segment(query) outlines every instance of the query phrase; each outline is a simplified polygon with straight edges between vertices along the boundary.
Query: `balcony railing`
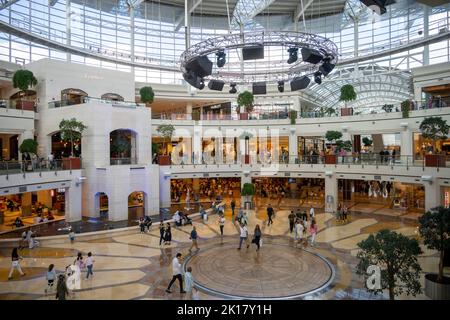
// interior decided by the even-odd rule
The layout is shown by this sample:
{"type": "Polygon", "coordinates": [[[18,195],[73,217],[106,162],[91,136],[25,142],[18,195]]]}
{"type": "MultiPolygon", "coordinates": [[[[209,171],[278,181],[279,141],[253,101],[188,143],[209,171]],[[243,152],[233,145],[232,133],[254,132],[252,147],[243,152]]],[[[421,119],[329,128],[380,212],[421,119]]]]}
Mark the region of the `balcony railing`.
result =
{"type": "Polygon", "coordinates": [[[145,104],[128,101],[117,101],[98,98],[87,96],[80,99],[80,101],[64,100],[55,100],[48,103],[49,108],[57,108],[75,105],[83,104],[91,102],[95,102],[100,103],[111,105],[114,107],[135,108],[140,107],[145,107],[145,104]]]}
{"type": "Polygon", "coordinates": [[[135,158],[110,158],[110,165],[124,165],[137,164],[137,159],[135,158]]]}
{"type": "Polygon", "coordinates": [[[17,99],[13,100],[0,100],[0,108],[7,109],[25,110],[28,111],[36,111],[36,102],[32,100],[20,100],[17,99]]]}
{"type": "MultiPolygon", "coordinates": [[[[324,165],[366,165],[400,167],[426,167],[426,159],[418,159],[413,156],[396,156],[388,155],[382,156],[378,154],[365,154],[363,153],[358,155],[348,155],[342,156],[338,155],[326,156],[321,156],[317,155],[313,156],[281,156],[277,159],[271,158],[269,155],[263,158],[258,155],[250,155],[249,157],[241,156],[236,159],[228,161],[225,159],[223,160],[213,159],[206,161],[203,159],[196,159],[195,162],[186,158],[182,161],[172,161],[170,165],[179,165],[183,166],[188,165],[261,165],[280,165],[284,164],[307,165],[321,164],[324,165]]],[[[436,167],[443,167],[446,165],[438,163],[436,167]]],[[[446,161],[450,161],[449,156],[446,161]]]]}
{"type": "Polygon", "coordinates": [[[80,169],[80,165],[76,165],[76,164],[68,159],[63,159],[53,160],[53,161],[41,159],[41,160],[10,161],[0,161],[0,175],[5,175],[25,173],[42,172],[53,172],[67,170],[75,170],[80,169]]]}

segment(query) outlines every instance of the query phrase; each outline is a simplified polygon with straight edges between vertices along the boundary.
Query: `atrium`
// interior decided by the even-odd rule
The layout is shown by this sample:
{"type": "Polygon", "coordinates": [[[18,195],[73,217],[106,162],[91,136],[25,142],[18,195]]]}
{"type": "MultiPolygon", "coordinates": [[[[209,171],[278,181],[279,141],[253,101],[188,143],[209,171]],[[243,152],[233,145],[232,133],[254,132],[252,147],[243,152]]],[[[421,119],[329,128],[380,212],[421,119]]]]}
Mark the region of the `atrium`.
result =
{"type": "Polygon", "coordinates": [[[0,0],[0,300],[450,300],[450,32],[450,2],[441,0],[0,0]]]}

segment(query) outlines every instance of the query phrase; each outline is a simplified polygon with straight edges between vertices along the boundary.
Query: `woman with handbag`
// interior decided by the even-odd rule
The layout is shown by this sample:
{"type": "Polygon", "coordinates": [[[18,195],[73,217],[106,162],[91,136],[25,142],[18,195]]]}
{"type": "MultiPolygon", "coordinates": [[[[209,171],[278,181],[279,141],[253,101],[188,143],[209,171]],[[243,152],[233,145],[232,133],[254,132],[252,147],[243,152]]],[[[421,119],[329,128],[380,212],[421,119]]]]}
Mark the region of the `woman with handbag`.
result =
{"type": "Polygon", "coordinates": [[[12,274],[13,276],[14,269],[17,269],[21,275],[21,276],[25,276],[25,274],[22,270],[19,261],[23,259],[18,253],[18,249],[17,248],[13,248],[12,253],[12,262],[10,271],[8,276],[8,280],[12,279],[12,274]]]}
{"type": "Polygon", "coordinates": [[[172,235],[171,232],[171,228],[169,223],[167,223],[164,232],[164,244],[169,245],[171,244],[172,235]]]}
{"type": "Polygon", "coordinates": [[[252,241],[257,247],[256,251],[259,251],[260,247],[262,233],[260,229],[260,226],[257,224],[254,231],[254,239],[252,241]]]}

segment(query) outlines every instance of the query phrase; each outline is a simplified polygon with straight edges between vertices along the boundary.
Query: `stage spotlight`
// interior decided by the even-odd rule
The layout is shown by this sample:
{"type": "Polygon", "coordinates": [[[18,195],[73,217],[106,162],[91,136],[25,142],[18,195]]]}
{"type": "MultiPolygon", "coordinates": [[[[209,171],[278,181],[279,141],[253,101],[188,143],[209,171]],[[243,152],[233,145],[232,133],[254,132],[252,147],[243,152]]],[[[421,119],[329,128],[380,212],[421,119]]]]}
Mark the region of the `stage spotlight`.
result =
{"type": "Polygon", "coordinates": [[[234,94],[237,93],[236,84],[237,83],[230,83],[231,90],[230,88],[229,92],[230,94],[234,94]]]}
{"type": "Polygon", "coordinates": [[[298,48],[294,47],[288,48],[289,58],[287,61],[288,64],[291,64],[297,61],[298,59],[298,48]]]}
{"type": "Polygon", "coordinates": [[[224,51],[222,50],[220,50],[220,51],[216,53],[217,59],[217,66],[218,68],[222,68],[225,65],[226,61],[226,55],[224,51]]]}
{"type": "Polygon", "coordinates": [[[284,92],[284,81],[280,80],[279,82],[278,80],[278,90],[280,93],[284,92]]]}
{"type": "Polygon", "coordinates": [[[322,73],[318,71],[314,73],[314,81],[318,84],[320,85],[322,82],[322,78],[321,80],[322,73]]]}
{"type": "Polygon", "coordinates": [[[326,60],[325,58],[323,64],[319,67],[319,71],[324,75],[324,77],[328,76],[329,73],[334,69],[335,65],[330,62],[331,58],[327,58],[326,60]]]}
{"type": "Polygon", "coordinates": [[[205,86],[204,80],[205,79],[201,78],[200,83],[198,87],[199,90],[203,90],[205,86]]]}

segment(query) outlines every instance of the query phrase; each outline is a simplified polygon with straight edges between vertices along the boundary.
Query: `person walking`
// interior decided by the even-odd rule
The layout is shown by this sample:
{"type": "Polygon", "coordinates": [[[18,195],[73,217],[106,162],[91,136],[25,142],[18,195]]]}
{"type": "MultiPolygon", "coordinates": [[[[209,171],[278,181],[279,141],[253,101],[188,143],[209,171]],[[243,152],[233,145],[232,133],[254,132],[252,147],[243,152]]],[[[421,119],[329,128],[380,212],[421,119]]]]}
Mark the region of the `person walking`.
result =
{"type": "MultiPolygon", "coordinates": [[[[240,225],[240,240],[239,247],[236,249],[241,250],[242,242],[245,240],[247,242],[248,236],[248,230],[246,226],[242,222],[240,225]]],[[[247,249],[249,248],[249,244],[247,243],[247,249]]]]}
{"type": "Polygon", "coordinates": [[[164,244],[167,245],[171,245],[172,234],[171,233],[171,228],[170,223],[167,223],[165,228],[164,231],[164,244]]]}
{"type": "Polygon", "coordinates": [[[87,269],[87,273],[86,278],[87,280],[89,277],[89,275],[93,276],[93,264],[95,261],[92,256],[92,253],[90,252],[88,252],[87,257],[85,264],[87,269]]]}
{"type": "Polygon", "coordinates": [[[187,270],[184,275],[184,278],[185,290],[187,294],[187,298],[189,299],[193,299],[192,298],[194,287],[194,278],[192,274],[192,267],[188,266],[187,270]]]}
{"type": "Polygon", "coordinates": [[[225,221],[224,215],[221,215],[219,218],[218,224],[219,223],[221,237],[223,238],[224,231],[224,227],[225,221]]]}
{"type": "Polygon", "coordinates": [[[195,225],[193,228],[190,234],[190,239],[192,240],[192,244],[189,250],[189,253],[191,253],[193,248],[195,247],[197,250],[198,251],[200,250],[198,246],[197,240],[198,238],[198,236],[195,225]]]}
{"type": "Polygon", "coordinates": [[[303,239],[303,235],[304,229],[303,221],[301,220],[297,220],[296,229],[295,237],[296,245],[299,243],[302,243],[303,239]]]}
{"type": "Polygon", "coordinates": [[[346,205],[344,205],[342,211],[342,218],[345,223],[347,221],[348,213],[348,209],[346,205]]]}
{"type": "Polygon", "coordinates": [[[20,260],[24,259],[18,254],[18,250],[17,248],[13,248],[12,252],[11,257],[12,262],[10,271],[8,276],[8,280],[12,279],[12,274],[13,276],[14,269],[17,269],[21,275],[21,276],[25,276],[26,275],[22,270],[20,264],[20,260]]]}
{"type": "Polygon", "coordinates": [[[310,219],[314,219],[315,217],[315,210],[313,206],[311,206],[310,210],[309,214],[310,212],[310,219]]]}
{"type": "Polygon", "coordinates": [[[166,291],[168,293],[173,293],[170,289],[174,282],[178,279],[180,287],[180,293],[187,293],[183,289],[182,265],[183,258],[181,253],[177,253],[175,258],[173,258],[172,263],[172,272],[173,276],[166,291]]]}
{"type": "Polygon", "coordinates": [[[289,223],[289,228],[291,234],[293,232],[296,216],[292,210],[291,211],[288,217],[289,223]]]}
{"type": "Polygon", "coordinates": [[[232,217],[234,216],[235,212],[236,203],[234,199],[232,199],[231,202],[230,206],[231,206],[232,213],[232,217]]]}
{"type": "Polygon", "coordinates": [[[75,265],[79,267],[80,271],[84,268],[85,265],[83,259],[82,254],[80,251],[77,255],[77,257],[75,261],[74,262],[75,265]]]}
{"type": "Polygon", "coordinates": [[[239,207],[238,212],[237,218],[236,218],[239,224],[241,223],[241,221],[243,214],[243,210],[244,209],[240,208],[239,207]]]}
{"type": "Polygon", "coordinates": [[[56,272],[54,266],[54,264],[50,264],[48,268],[48,270],[46,274],[47,286],[45,290],[45,294],[46,294],[52,289],[53,289],[55,278],[56,280],[56,272]]]}
{"type": "Polygon", "coordinates": [[[160,223],[159,228],[160,234],[159,245],[161,246],[164,239],[165,229],[164,225],[164,221],[162,220],[160,220],[160,223]]]}
{"type": "Polygon", "coordinates": [[[64,274],[60,274],[58,277],[57,287],[56,292],[56,299],[59,300],[66,300],[66,298],[69,293],[66,282],[66,278],[64,274]]]}
{"type": "Polygon", "coordinates": [[[243,223],[246,227],[248,224],[248,217],[246,212],[243,212],[243,214],[241,218],[241,223],[243,223]]]}
{"type": "Polygon", "coordinates": [[[257,248],[256,251],[259,251],[260,249],[261,240],[262,232],[261,232],[259,224],[258,223],[255,227],[254,234],[254,238],[252,242],[256,244],[257,248]]]}
{"type": "Polygon", "coordinates": [[[267,208],[268,222],[267,226],[274,223],[273,222],[272,217],[274,213],[274,212],[273,208],[270,203],[267,208]]]}
{"type": "Polygon", "coordinates": [[[318,229],[315,219],[313,219],[312,218],[310,227],[311,241],[311,246],[314,246],[315,242],[315,240],[318,229]]]}

